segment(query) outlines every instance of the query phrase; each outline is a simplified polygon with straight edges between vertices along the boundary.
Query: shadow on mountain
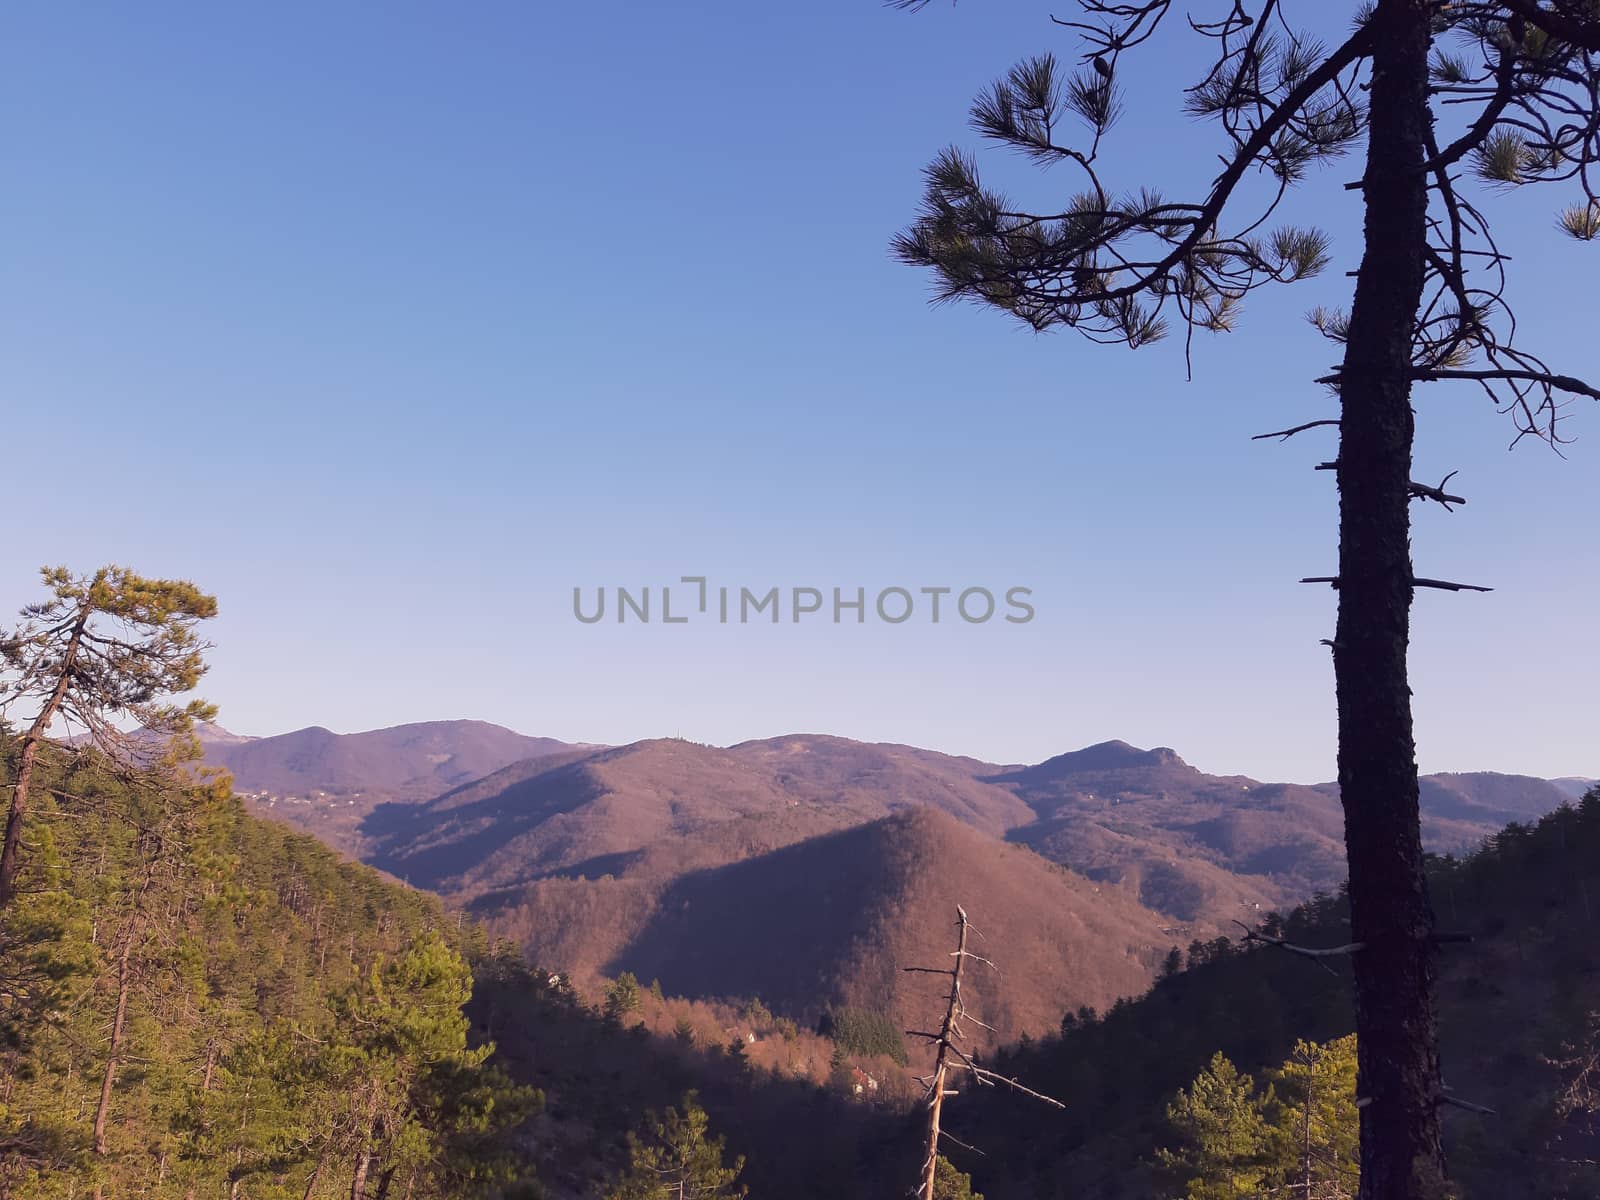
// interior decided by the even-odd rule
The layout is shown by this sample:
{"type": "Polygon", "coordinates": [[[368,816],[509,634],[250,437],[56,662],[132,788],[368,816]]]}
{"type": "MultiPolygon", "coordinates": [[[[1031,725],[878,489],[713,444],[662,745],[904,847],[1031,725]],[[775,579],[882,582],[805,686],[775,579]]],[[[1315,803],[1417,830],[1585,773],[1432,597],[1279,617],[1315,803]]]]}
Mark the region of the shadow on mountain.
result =
{"type": "Polygon", "coordinates": [[[814,1021],[821,1008],[838,1001],[839,978],[852,952],[868,940],[882,899],[890,888],[877,839],[858,827],[824,836],[756,858],[684,875],[664,890],[653,919],[606,969],[608,974],[629,968],[642,978],[657,978],[668,993],[704,997],[760,997],[780,1011],[814,1021]]]}
{"type": "Polygon", "coordinates": [[[984,994],[982,1018],[1007,1039],[1055,1028],[1065,1008],[1101,1004],[1145,990],[1157,962],[1172,943],[1161,917],[1139,905],[1124,888],[1094,883],[1019,846],[993,840],[935,809],[916,809],[727,865],[683,874],[668,884],[647,920],[604,968],[659,979],[668,992],[699,997],[761,998],[769,1007],[809,1023],[831,1004],[868,1009],[911,1021],[938,1011],[938,978],[907,973],[901,968],[948,962],[956,904],[965,906],[1004,974],[976,985],[984,994]]]}
{"type": "Polygon", "coordinates": [[[360,828],[370,847],[367,862],[417,886],[434,890],[472,869],[516,838],[538,828],[553,817],[572,812],[597,798],[604,790],[587,769],[587,753],[577,757],[557,756],[518,763],[481,780],[466,784],[424,804],[385,803],[372,810],[360,828]]]}
{"type": "Polygon", "coordinates": [[[576,1003],[569,994],[544,987],[534,973],[518,969],[478,979],[469,1008],[479,1037],[497,1043],[497,1057],[519,1081],[545,1090],[548,1113],[530,1131],[541,1184],[554,1196],[600,1196],[628,1161],[628,1135],[641,1129],[646,1113],[680,1105],[685,1091],[695,1089],[717,1135],[726,1137],[728,1159],[740,1154],[747,1162],[740,1181],[765,1200],[806,1200],[821,1196],[860,1200],[899,1195],[916,1174],[919,1157],[918,1118],[851,1101],[815,1081],[789,1078],[734,1061],[718,1046],[688,1046],[649,1035],[641,1025],[626,1029],[576,1003]],[[798,1131],[803,1131],[805,1153],[796,1153],[798,1131]]]}

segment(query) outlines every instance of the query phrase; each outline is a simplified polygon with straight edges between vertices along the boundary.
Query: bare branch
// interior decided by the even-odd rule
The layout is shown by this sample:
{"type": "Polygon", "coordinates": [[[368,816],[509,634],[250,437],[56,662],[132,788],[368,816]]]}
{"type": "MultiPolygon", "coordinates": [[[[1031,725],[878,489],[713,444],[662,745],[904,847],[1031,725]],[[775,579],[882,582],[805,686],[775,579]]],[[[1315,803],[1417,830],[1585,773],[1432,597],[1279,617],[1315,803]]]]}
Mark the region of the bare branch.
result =
{"type": "Polygon", "coordinates": [[[1453,471],[1446,475],[1438,486],[1423,485],[1414,481],[1408,484],[1412,498],[1420,498],[1437,502],[1448,511],[1453,511],[1451,505],[1466,505],[1466,499],[1446,493],[1443,488],[1456,473],[1453,471]]]}
{"type": "Polygon", "coordinates": [[[1285,440],[1294,435],[1314,428],[1330,426],[1337,427],[1340,423],[1337,418],[1316,420],[1284,430],[1254,435],[1251,440],[1263,440],[1273,438],[1285,440]]]}
{"type": "Polygon", "coordinates": [[[1330,974],[1337,975],[1322,959],[1350,956],[1366,948],[1364,943],[1356,942],[1341,946],[1328,948],[1305,947],[1290,943],[1285,939],[1267,934],[1261,930],[1253,929],[1236,920],[1235,921],[1245,932],[1242,940],[1270,945],[1289,953],[1314,960],[1319,966],[1330,974]]]}
{"type": "Polygon", "coordinates": [[[1531,370],[1503,369],[1470,370],[1465,369],[1437,369],[1413,372],[1412,379],[1421,382],[1456,380],[1487,381],[1526,381],[1594,399],[1600,399],[1600,390],[1575,377],[1531,370]]]}
{"type": "Polygon", "coordinates": [[[1466,584],[1449,581],[1421,578],[1413,578],[1412,583],[1414,587],[1419,587],[1457,592],[1462,591],[1468,591],[1486,593],[1495,590],[1490,587],[1466,584]]]}

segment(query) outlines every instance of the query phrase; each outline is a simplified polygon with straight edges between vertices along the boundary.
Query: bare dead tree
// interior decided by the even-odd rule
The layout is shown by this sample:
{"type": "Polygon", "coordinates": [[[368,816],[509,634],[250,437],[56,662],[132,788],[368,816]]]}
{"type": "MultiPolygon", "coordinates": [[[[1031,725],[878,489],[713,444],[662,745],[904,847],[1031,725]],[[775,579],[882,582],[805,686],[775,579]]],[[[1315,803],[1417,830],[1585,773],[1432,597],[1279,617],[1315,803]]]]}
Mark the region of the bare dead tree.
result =
{"type": "Polygon", "coordinates": [[[973,103],[971,121],[978,134],[1075,175],[1078,184],[1041,205],[1021,205],[982,183],[974,157],[953,147],[929,165],[921,214],[893,243],[902,260],[933,271],[937,300],[969,299],[999,309],[1035,329],[1070,328],[1094,341],[1144,346],[1180,323],[1189,349],[1197,331],[1232,331],[1252,291],[1317,275],[1330,261],[1332,238],[1321,230],[1272,224],[1288,191],[1365,141],[1365,171],[1352,183],[1365,205],[1362,258],[1349,311],[1314,310],[1310,320],[1343,354],[1337,369],[1319,378],[1337,400],[1338,415],[1294,424],[1271,437],[1337,428],[1340,449],[1329,463],[1340,494],[1338,571],[1314,578],[1338,591],[1333,657],[1353,932],[1353,966],[1362,1093],[1362,1197],[1422,1200],[1446,1188],[1438,1108],[1452,1101],[1441,1086],[1434,1005],[1433,921],[1424,873],[1407,654],[1411,604],[1417,587],[1475,592],[1479,586],[1417,576],[1410,557],[1410,503],[1464,504],[1463,498],[1412,478],[1414,385],[1468,381],[1511,417],[1514,436],[1560,444],[1564,406],[1600,391],[1524,348],[1507,292],[1507,261],[1467,186],[1511,187],[1565,182],[1577,195],[1556,221],[1561,232],[1584,243],[1600,239],[1600,6],[1592,0],[1379,0],[1352,8],[1352,24],[1329,46],[1295,23],[1326,4],[1295,0],[1198,0],[1186,29],[1202,46],[1186,112],[1215,122],[1222,132],[1222,170],[1190,196],[1171,200],[1148,188],[1115,188],[1103,177],[1100,149],[1123,107],[1124,60],[1174,24],[1171,0],[1079,0],[1080,19],[1055,21],[1082,40],[1078,66],[1066,69],[1049,53],[1022,62],[973,103]]]}
{"type": "Polygon", "coordinates": [[[956,1140],[942,1128],[943,1100],[960,1092],[947,1086],[954,1073],[963,1072],[978,1086],[1002,1084],[1036,1100],[1060,1108],[1066,1107],[1059,1101],[1030,1089],[1016,1081],[980,1066],[973,1053],[959,1045],[967,1040],[963,1021],[991,1029],[967,1010],[962,988],[966,964],[969,959],[993,969],[993,962],[968,950],[969,934],[975,932],[964,909],[957,905],[957,943],[950,968],[904,967],[904,971],[949,976],[950,983],[944,1015],[938,1031],[907,1030],[907,1035],[919,1038],[935,1047],[935,1062],[931,1074],[917,1080],[924,1085],[928,1109],[927,1144],[917,1196],[922,1200],[933,1200],[941,1139],[956,1140]]]}

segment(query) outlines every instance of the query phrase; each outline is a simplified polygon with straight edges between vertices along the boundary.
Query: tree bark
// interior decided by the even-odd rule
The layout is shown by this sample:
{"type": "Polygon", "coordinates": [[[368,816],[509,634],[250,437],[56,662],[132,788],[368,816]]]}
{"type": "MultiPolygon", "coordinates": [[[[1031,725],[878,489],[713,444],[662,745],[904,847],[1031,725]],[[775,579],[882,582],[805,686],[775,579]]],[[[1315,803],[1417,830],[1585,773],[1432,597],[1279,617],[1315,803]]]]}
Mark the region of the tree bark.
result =
{"type": "Polygon", "coordinates": [[[306,1185],[303,1195],[303,1200],[311,1200],[321,1176],[326,1162],[327,1155],[325,1150],[318,1158],[306,1185]]]}
{"type": "Polygon", "coordinates": [[[62,656],[60,670],[51,694],[23,737],[17,773],[0,848],[0,911],[10,904],[16,893],[16,878],[22,826],[27,810],[37,753],[67,694],[79,650],[92,608],[91,599],[86,596],[74,622],[66,648],[62,656]]]}
{"type": "Polygon", "coordinates": [[[127,1006],[131,983],[130,954],[136,931],[131,922],[119,952],[118,967],[118,991],[109,1047],[93,1128],[93,1150],[96,1155],[103,1156],[107,1153],[106,1133],[111,1099],[125,1032],[127,1006]]]}
{"type": "Polygon", "coordinates": [[[372,1155],[369,1149],[363,1149],[358,1155],[352,1181],[350,1200],[365,1200],[366,1192],[366,1184],[371,1162],[372,1155]]]}
{"type": "Polygon", "coordinates": [[[1334,649],[1339,736],[1338,764],[1346,827],[1353,937],[1363,947],[1353,955],[1361,1096],[1362,1200],[1432,1200],[1446,1193],[1437,1104],[1439,1074],[1431,940],[1433,922],[1424,875],[1407,656],[1413,587],[1409,543],[1409,483],[1414,424],[1410,401],[1413,334],[1423,286],[1428,194],[1422,168],[1430,120],[1427,69],[1431,32],[1428,0],[1381,0],[1376,7],[1368,157],[1365,178],[1365,252],[1358,276],[1341,379],[1339,603],[1334,649]]]}
{"type": "Polygon", "coordinates": [[[935,1064],[929,1089],[929,1110],[927,1140],[927,1151],[921,1183],[917,1195],[920,1200],[934,1200],[943,1101],[945,1097],[961,995],[961,983],[964,967],[969,928],[967,914],[958,906],[958,944],[951,973],[951,984],[946,1012],[941,1026],[935,1064]]]}

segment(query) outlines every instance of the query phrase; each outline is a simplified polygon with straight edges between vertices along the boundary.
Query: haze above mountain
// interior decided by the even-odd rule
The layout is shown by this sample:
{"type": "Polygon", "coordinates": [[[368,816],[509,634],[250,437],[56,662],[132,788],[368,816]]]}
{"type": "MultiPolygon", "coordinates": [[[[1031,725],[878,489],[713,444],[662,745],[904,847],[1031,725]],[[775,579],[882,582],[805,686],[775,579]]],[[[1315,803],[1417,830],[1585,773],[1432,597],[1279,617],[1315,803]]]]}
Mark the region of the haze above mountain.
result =
{"type": "MultiPolygon", "coordinates": [[[[1343,875],[1342,820],[1336,786],[1277,784],[1200,772],[1172,751],[1107,742],[1028,766],[998,765],[906,746],[866,744],[832,736],[794,735],[717,748],[671,738],[609,748],[575,747],[475,722],[443,722],[341,737],[316,728],[271,739],[208,739],[208,760],[230,767],[253,801],[409,882],[470,906],[497,933],[517,940],[534,961],[586,978],[628,969],[684,995],[763,998],[772,1007],[809,1020],[830,1004],[882,1008],[909,1022],[927,1002],[897,967],[941,958],[956,901],[965,904],[1010,969],[994,1023],[1002,1040],[1052,1028],[1064,1010],[1141,991],[1169,946],[1212,937],[1338,885],[1343,875]]],[[[1481,773],[1427,776],[1422,783],[1425,837],[1436,852],[1468,849],[1512,820],[1530,820],[1573,797],[1571,782],[1481,773]]]]}

